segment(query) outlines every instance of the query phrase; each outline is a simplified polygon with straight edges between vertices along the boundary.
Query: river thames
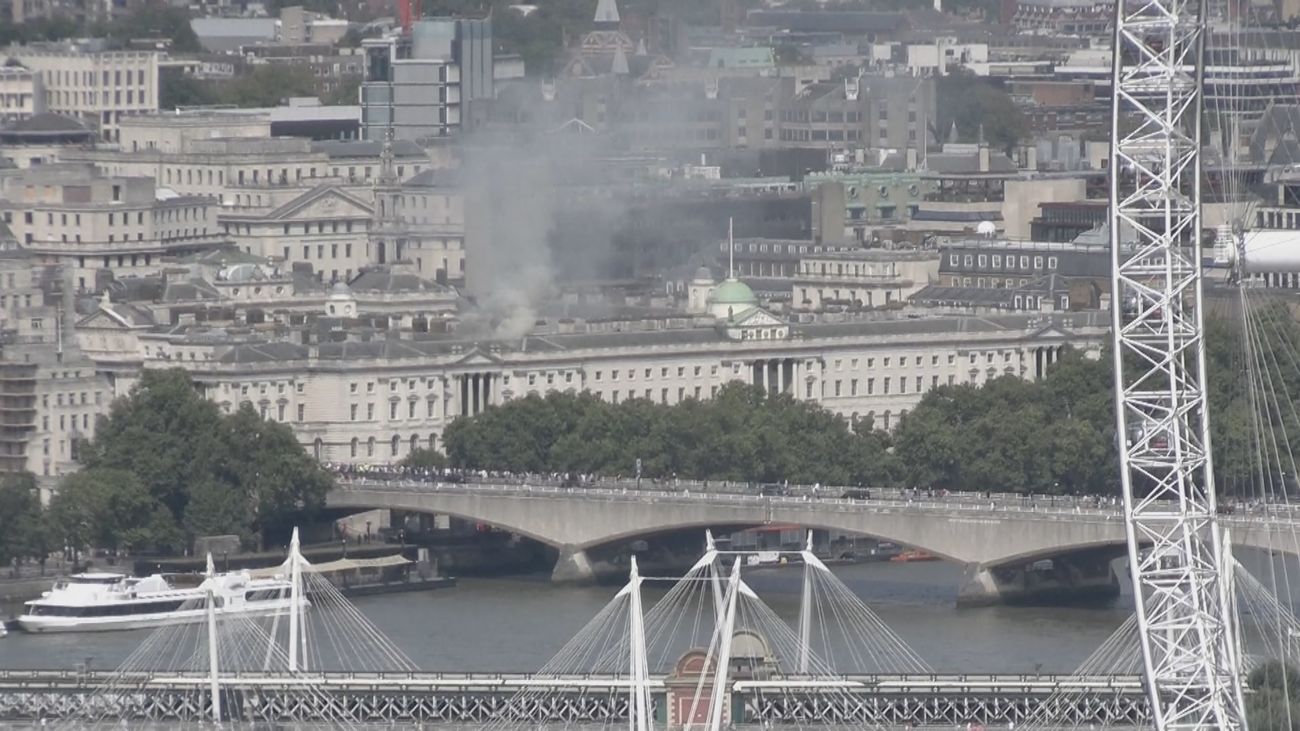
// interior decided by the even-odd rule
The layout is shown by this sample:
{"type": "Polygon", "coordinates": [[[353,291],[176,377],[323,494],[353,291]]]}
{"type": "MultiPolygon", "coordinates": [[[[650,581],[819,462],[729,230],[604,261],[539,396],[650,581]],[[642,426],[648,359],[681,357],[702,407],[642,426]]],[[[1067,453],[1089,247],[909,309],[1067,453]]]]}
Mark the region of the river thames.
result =
{"type": "MultiPolygon", "coordinates": [[[[836,567],[834,572],[938,672],[997,673],[1070,672],[1108,637],[1134,609],[1128,590],[1113,604],[1102,608],[954,607],[962,568],[945,562],[875,563],[836,567]]],[[[421,669],[432,671],[529,671],[538,669],[616,593],[618,586],[578,587],[552,585],[546,575],[506,578],[465,578],[454,588],[430,592],[359,598],[355,605],[404,650],[421,669]]],[[[143,631],[32,636],[14,632],[0,641],[0,668],[70,669],[89,660],[93,669],[106,670],[116,667],[147,633],[143,631]]],[[[797,615],[801,578],[800,568],[750,570],[745,579],[778,614],[789,619],[797,615]]],[[[666,585],[646,586],[646,605],[662,595],[666,585]]]]}

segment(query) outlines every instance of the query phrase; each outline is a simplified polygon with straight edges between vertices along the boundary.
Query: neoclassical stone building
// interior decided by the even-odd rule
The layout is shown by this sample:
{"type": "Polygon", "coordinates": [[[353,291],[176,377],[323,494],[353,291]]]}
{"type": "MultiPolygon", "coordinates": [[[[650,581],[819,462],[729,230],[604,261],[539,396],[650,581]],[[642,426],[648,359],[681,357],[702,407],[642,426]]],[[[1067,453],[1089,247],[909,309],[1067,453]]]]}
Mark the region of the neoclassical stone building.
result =
{"type": "MultiPolygon", "coordinates": [[[[442,432],[451,421],[532,393],[588,391],[612,403],[641,398],[667,404],[712,397],[727,382],[740,381],[821,404],[848,419],[872,419],[878,427],[893,428],[929,389],[945,384],[980,383],[1005,374],[1034,379],[1069,345],[1095,356],[1108,334],[1108,316],[1099,312],[1022,314],[995,317],[878,315],[874,318],[790,323],[764,310],[746,285],[731,279],[714,288],[705,301],[708,312],[637,321],[555,323],[511,341],[456,333],[339,331],[332,339],[303,341],[258,332],[179,327],[132,331],[125,326],[112,340],[133,353],[141,368],[181,367],[192,373],[210,398],[229,411],[249,402],[268,418],[291,424],[306,447],[323,460],[378,463],[400,459],[416,447],[440,446],[442,432]]],[[[120,393],[130,386],[131,375],[119,369],[115,390],[120,393]]],[[[96,350],[94,357],[122,362],[122,356],[96,350]]]]}

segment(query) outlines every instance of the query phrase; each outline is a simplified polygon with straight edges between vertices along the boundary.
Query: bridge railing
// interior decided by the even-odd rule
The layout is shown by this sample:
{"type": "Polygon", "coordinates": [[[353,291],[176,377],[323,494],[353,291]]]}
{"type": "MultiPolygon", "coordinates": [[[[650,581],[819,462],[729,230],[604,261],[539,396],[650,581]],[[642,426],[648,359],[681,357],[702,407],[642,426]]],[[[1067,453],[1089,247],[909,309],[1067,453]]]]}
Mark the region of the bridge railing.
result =
{"type": "MultiPolygon", "coordinates": [[[[283,682],[317,682],[333,686],[361,686],[382,685],[435,686],[525,684],[604,685],[627,680],[620,674],[575,673],[549,674],[510,672],[363,672],[330,671],[289,674],[270,672],[234,672],[221,674],[221,682],[232,685],[283,682]]],[[[1046,689],[1066,687],[1101,687],[1142,690],[1141,677],[1133,675],[982,674],[848,674],[833,676],[817,675],[819,680],[841,681],[889,688],[1046,689]]],[[[211,678],[206,672],[139,672],[125,673],[106,671],[83,672],[68,670],[0,670],[0,688],[59,688],[95,686],[110,682],[120,686],[123,682],[155,685],[207,683],[211,678]]],[[[806,676],[773,674],[764,682],[779,684],[783,681],[800,681],[806,676]]]]}
{"type": "Polygon", "coordinates": [[[363,490],[417,492],[441,492],[451,494],[472,494],[489,493],[531,498],[564,497],[579,499],[598,498],[628,502],[661,503],[764,505],[780,508],[806,507],[814,503],[821,509],[859,510],[864,509],[939,512],[1013,513],[1118,519],[1122,514],[1119,508],[1107,505],[1093,506],[1081,502],[1031,501],[1016,500],[1001,503],[994,499],[903,498],[897,491],[878,497],[874,490],[869,497],[842,497],[836,494],[814,493],[798,495],[764,495],[755,493],[672,491],[599,487],[565,487],[553,485],[421,482],[413,481],[352,479],[339,482],[340,487],[347,491],[363,490]]]}
{"type": "Polygon", "coordinates": [[[968,492],[883,486],[765,483],[748,481],[700,480],[673,477],[661,478],[549,473],[517,473],[481,470],[423,470],[406,468],[395,465],[359,466],[347,464],[327,465],[340,480],[359,479],[373,481],[507,485],[518,485],[620,489],[655,492],[729,493],[752,495],[767,490],[778,489],[791,496],[812,495],[842,495],[852,492],[864,492],[900,498],[940,498],[954,500],[994,500],[1000,503],[1015,501],[1053,501],[1063,504],[1092,504],[1100,501],[1098,497],[986,491],[968,492]]]}

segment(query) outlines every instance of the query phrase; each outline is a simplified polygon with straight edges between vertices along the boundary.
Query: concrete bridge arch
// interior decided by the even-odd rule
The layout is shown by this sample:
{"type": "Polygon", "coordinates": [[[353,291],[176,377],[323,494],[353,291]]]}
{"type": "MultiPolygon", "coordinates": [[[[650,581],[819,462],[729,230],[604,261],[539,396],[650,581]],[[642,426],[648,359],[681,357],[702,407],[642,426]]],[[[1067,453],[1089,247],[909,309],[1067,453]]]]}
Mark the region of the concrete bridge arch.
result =
{"type": "MultiPolygon", "coordinates": [[[[493,525],[555,548],[560,553],[554,574],[556,580],[580,580],[592,578],[587,550],[604,545],[672,531],[717,527],[786,524],[850,532],[921,549],[967,567],[964,595],[974,604],[989,598],[999,600],[1028,589],[1026,567],[1048,557],[1065,565],[1075,583],[1083,582],[1107,593],[1118,593],[1118,584],[1108,564],[1125,550],[1126,535],[1121,514],[1116,510],[1062,507],[1042,509],[977,501],[832,500],[707,493],[671,493],[604,488],[568,489],[549,487],[370,483],[347,485],[329,494],[329,508],[362,510],[380,508],[408,512],[439,513],[493,525]]],[[[1243,516],[1223,518],[1236,544],[1300,553],[1295,522],[1267,522],[1243,516]]]]}

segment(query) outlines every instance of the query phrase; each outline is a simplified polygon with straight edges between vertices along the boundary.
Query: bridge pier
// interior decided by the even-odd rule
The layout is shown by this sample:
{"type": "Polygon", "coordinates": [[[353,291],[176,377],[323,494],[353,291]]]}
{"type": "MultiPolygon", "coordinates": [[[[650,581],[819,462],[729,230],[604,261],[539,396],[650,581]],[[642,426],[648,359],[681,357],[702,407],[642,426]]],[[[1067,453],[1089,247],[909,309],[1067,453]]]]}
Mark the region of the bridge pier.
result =
{"type": "Polygon", "coordinates": [[[1086,554],[1062,556],[1022,565],[989,566],[974,564],[968,565],[957,599],[958,607],[972,607],[996,605],[1065,605],[1092,604],[1114,600],[1120,593],[1119,580],[1112,568],[1113,552],[1091,552],[1086,554]]]}
{"type": "Polygon", "coordinates": [[[597,577],[589,556],[585,550],[571,544],[566,544],[559,549],[559,554],[552,573],[552,583],[587,584],[595,583],[597,577]]]}

